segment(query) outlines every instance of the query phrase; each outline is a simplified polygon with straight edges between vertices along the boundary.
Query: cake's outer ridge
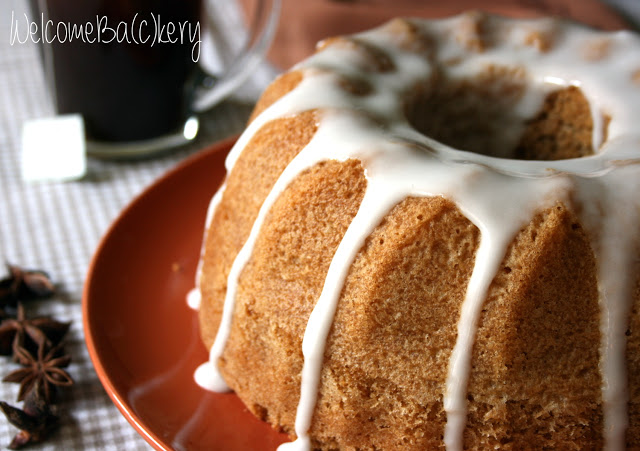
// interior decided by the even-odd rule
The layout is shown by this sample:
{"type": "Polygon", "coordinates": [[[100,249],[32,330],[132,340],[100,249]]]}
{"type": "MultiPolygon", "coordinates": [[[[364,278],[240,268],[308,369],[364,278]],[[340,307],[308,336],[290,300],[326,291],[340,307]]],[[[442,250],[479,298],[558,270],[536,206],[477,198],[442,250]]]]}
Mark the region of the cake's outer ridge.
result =
{"type": "MultiPolygon", "coordinates": [[[[227,159],[228,178],[218,208],[211,215],[210,231],[219,229],[207,242],[200,282],[202,293],[201,324],[207,344],[218,328],[210,362],[197,371],[197,379],[204,384],[217,365],[253,412],[296,435],[297,441],[283,448],[336,447],[430,447],[442,439],[448,449],[489,446],[521,447],[533,444],[526,430],[512,430],[513,437],[501,437],[498,429],[482,432],[464,426],[510,423],[521,425],[516,398],[499,408],[479,390],[477,402],[469,390],[484,386],[495,371],[504,372],[487,354],[484,366],[473,367],[474,355],[494,322],[486,307],[501,305],[496,293],[512,284],[515,277],[528,280],[529,294],[524,296],[522,311],[537,311],[527,296],[543,305],[551,299],[530,275],[551,279],[553,288],[568,287],[559,308],[568,310],[584,296],[583,319],[566,314],[567,323],[580,327],[580,336],[592,337],[594,321],[599,323],[598,375],[586,368],[565,377],[589,380],[582,395],[560,394],[564,401],[536,392],[531,406],[521,399],[520,411],[536,410],[537,417],[552,416],[562,430],[565,419],[590,423],[586,431],[568,436],[550,430],[538,436],[540,448],[601,444],[609,449],[621,449],[639,434],[627,415],[627,343],[633,343],[634,330],[628,327],[638,273],[638,233],[640,226],[640,137],[634,123],[640,115],[640,90],[634,80],[640,58],[640,39],[630,32],[602,33],[552,19],[519,21],[473,13],[438,21],[395,21],[378,30],[331,42],[282,78],[285,87],[266,93],[255,116],[227,159]],[[380,424],[369,444],[333,425],[329,398],[336,373],[331,359],[332,351],[341,352],[339,321],[350,290],[372,244],[371,237],[386,226],[404,200],[441,197],[452,203],[479,233],[475,255],[464,298],[454,307],[460,314],[453,336],[436,358],[447,361],[446,377],[436,376],[435,398],[423,407],[435,429],[427,434],[409,425],[402,431],[380,424]],[[286,386],[301,386],[298,397],[282,391],[283,406],[250,400],[251,384],[230,367],[233,353],[247,353],[246,362],[272,358],[270,349],[242,350],[233,343],[233,336],[259,341],[260,335],[233,322],[237,314],[256,315],[261,301],[245,288],[255,283],[252,274],[263,228],[268,231],[283,199],[293,196],[300,179],[330,168],[331,160],[341,164],[339,172],[361,162],[366,185],[354,216],[339,236],[334,258],[319,261],[327,279],[318,295],[306,291],[308,321],[303,329],[286,333],[295,344],[305,332],[297,351],[287,354],[294,371],[286,377],[286,386]],[[456,87],[487,77],[493,78],[488,98],[506,98],[509,115],[519,119],[505,136],[489,136],[491,156],[456,150],[417,131],[406,116],[408,97],[415,88],[426,93],[452,81],[456,87]],[[581,90],[590,105],[593,155],[556,161],[516,161],[505,157],[550,93],[573,85],[581,90]],[[568,272],[545,272],[544,256],[526,246],[511,268],[507,263],[518,245],[534,222],[550,228],[547,251],[565,261],[569,252],[562,241],[572,242],[584,263],[568,272]],[[586,288],[571,283],[572,274],[590,274],[586,288]],[[507,83],[501,73],[517,73],[516,84],[507,83]],[[245,190],[252,182],[257,175],[262,180],[255,191],[245,190]],[[295,433],[292,429],[292,404],[297,404],[295,433]],[[295,127],[296,120],[310,124],[308,128],[295,127]],[[264,171],[250,166],[263,161],[264,171]],[[227,217],[238,214],[247,219],[227,217]],[[223,309],[218,300],[226,298],[223,309]]],[[[541,331],[527,324],[519,310],[502,305],[502,310],[517,319],[534,336],[541,331]]],[[[547,352],[572,363],[571,351],[559,346],[547,352]]],[[[399,385],[398,394],[410,411],[418,406],[399,385]]],[[[561,341],[564,332],[551,326],[547,335],[561,341]]],[[[519,359],[506,362],[507,369],[528,367],[519,359]]],[[[477,111],[477,105],[460,102],[461,111],[477,111]]],[[[544,346],[534,353],[538,364],[545,356],[544,346]]],[[[264,333],[280,335],[276,322],[264,333]]],[[[539,313],[551,325],[550,308],[539,313]]],[[[368,389],[384,398],[373,381],[368,389]]],[[[425,292],[425,302],[434,302],[435,294],[425,292]]],[[[390,260],[381,247],[378,259],[390,260]]],[[[635,380],[629,382],[633,394],[638,389],[635,380]]],[[[400,277],[390,268],[387,277],[400,277]]]]}

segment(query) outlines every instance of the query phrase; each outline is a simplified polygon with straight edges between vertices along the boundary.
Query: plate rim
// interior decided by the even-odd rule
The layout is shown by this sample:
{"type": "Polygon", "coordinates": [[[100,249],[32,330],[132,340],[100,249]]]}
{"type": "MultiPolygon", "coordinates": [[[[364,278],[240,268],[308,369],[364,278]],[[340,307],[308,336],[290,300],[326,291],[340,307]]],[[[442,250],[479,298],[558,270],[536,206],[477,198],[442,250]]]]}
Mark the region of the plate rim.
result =
{"type": "Polygon", "coordinates": [[[133,410],[128,404],[124,396],[118,391],[109,378],[107,370],[101,361],[89,320],[89,294],[97,264],[100,257],[119,225],[139,203],[160,185],[187,168],[197,164],[212,154],[230,150],[238,139],[238,135],[234,135],[215,142],[183,160],[160,176],[138,194],[121,210],[110,224],[100,239],[92,255],[85,278],[82,293],[82,323],[84,335],[84,341],[87,348],[91,362],[103,387],[111,400],[129,423],[151,446],[160,451],[170,451],[173,449],[167,446],[145,423],[133,410]]]}

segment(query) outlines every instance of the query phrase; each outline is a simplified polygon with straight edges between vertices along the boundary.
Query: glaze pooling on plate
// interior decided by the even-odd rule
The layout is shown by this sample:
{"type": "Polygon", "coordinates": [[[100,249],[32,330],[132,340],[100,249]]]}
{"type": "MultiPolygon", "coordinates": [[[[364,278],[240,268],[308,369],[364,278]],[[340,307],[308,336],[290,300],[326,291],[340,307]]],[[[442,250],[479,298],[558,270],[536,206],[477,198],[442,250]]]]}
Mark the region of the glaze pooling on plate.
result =
{"type": "MultiPolygon", "coordinates": [[[[302,345],[304,361],[295,429],[297,440],[281,449],[310,449],[308,433],[316,401],[326,341],[346,274],[367,237],[393,207],[407,197],[445,196],[481,231],[481,240],[458,324],[457,340],[450,359],[443,402],[447,416],[444,441],[448,450],[461,450],[467,411],[467,388],[471,357],[479,316],[490,285],[515,235],[541,210],[569,199],[578,205],[578,216],[590,236],[598,265],[602,341],[600,345],[605,448],[622,450],[627,422],[625,335],[631,305],[636,244],[628,230],[640,230],[640,135],[637,130],[637,119],[640,115],[640,38],[629,32],[603,33],[551,19],[519,21],[477,14],[465,14],[450,19],[430,21],[394,21],[381,28],[352,37],[353,45],[328,45],[295,68],[305,74],[298,86],[264,111],[248,127],[227,157],[226,168],[230,172],[249,139],[268,121],[315,109],[321,113],[316,134],[284,171],[262,205],[249,237],[231,267],[221,324],[208,361],[196,371],[196,381],[212,391],[228,388],[215,367],[229,336],[239,275],[250,257],[263,221],[276,199],[298,174],[324,160],[361,160],[368,181],[365,196],[332,261],[321,294],[308,321],[302,345]],[[440,80],[467,81],[481,78],[495,68],[512,68],[525,83],[509,108],[509,116],[518,119],[488,155],[455,149],[418,132],[406,116],[406,93],[416,86],[436,89],[440,80]],[[589,101],[593,123],[593,155],[577,159],[550,161],[527,161],[504,158],[516,142],[525,121],[535,116],[549,93],[568,86],[578,86],[589,101]],[[365,94],[345,90],[345,81],[355,80],[367,87],[365,94]],[[428,38],[418,42],[406,41],[407,31],[428,38]],[[383,66],[369,55],[372,50],[383,57],[383,66]]],[[[210,218],[220,195],[216,196],[208,213],[210,218]]]]}

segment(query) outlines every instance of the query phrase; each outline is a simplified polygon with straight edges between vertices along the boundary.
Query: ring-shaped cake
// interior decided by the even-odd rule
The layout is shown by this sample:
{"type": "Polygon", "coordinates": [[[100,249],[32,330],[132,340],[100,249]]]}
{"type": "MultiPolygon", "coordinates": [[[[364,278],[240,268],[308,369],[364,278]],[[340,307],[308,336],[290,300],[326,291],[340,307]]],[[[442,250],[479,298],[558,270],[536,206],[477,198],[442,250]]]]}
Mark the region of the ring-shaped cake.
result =
{"type": "Polygon", "coordinates": [[[193,304],[199,306],[202,337],[212,356],[196,373],[198,383],[213,390],[232,388],[254,414],[297,439],[282,449],[590,449],[640,448],[640,127],[640,37],[630,32],[604,33],[558,19],[515,20],[473,12],[443,20],[395,20],[373,31],[323,41],[316,53],[276,80],[264,93],[249,124],[227,159],[228,178],[211,203],[193,304]]]}

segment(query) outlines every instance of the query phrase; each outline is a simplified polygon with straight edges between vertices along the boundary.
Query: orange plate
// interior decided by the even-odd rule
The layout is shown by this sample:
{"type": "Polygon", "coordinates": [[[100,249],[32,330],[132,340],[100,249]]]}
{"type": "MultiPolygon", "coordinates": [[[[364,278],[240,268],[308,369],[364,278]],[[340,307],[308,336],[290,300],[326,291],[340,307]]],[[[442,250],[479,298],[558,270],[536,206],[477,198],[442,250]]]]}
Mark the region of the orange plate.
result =
{"type": "Polygon", "coordinates": [[[197,316],[186,304],[186,295],[193,286],[208,202],[224,178],[224,159],[234,142],[233,138],[217,144],[193,156],[166,174],[134,200],[121,214],[103,238],[91,263],[83,295],[83,320],[88,350],[99,377],[110,397],[126,418],[143,437],[158,450],[272,450],[288,439],[251,415],[235,394],[212,394],[198,387],[193,380],[194,369],[206,360],[207,353],[199,338],[197,316]]]}

